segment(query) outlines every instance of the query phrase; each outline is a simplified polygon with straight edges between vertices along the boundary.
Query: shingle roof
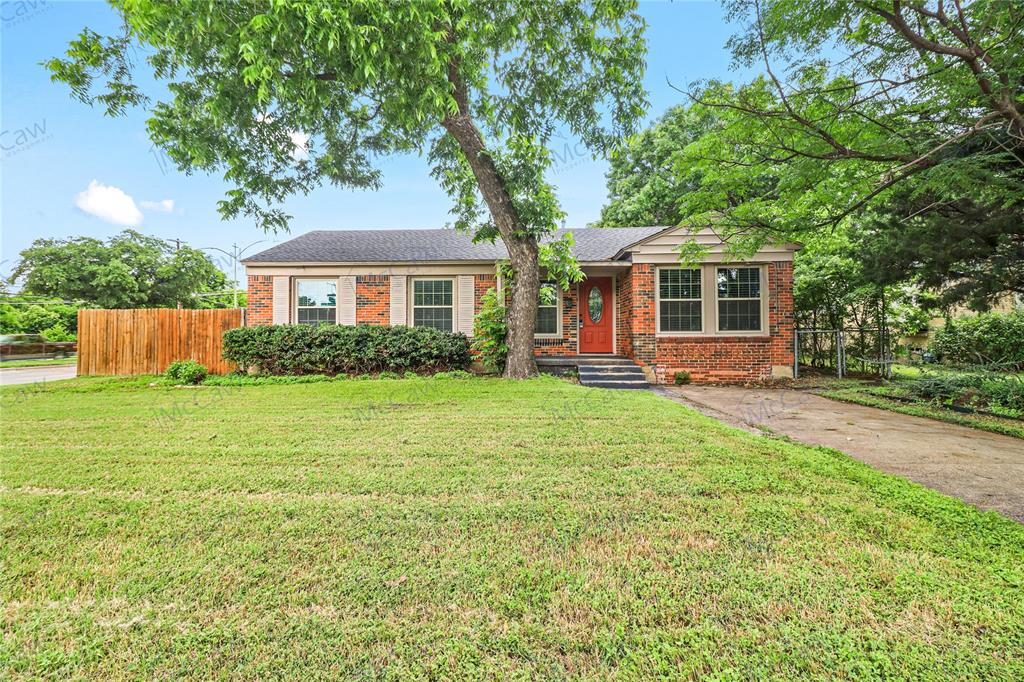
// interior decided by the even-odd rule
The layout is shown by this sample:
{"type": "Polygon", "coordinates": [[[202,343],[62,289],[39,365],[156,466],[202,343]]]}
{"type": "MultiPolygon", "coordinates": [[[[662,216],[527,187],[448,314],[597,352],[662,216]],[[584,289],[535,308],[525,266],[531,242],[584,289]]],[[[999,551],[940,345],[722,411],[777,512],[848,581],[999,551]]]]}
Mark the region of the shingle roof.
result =
{"type": "MultiPolygon", "coordinates": [[[[350,230],[312,231],[244,259],[243,263],[318,263],[491,261],[507,258],[506,250],[502,242],[474,244],[469,236],[452,229],[423,229],[419,230],[350,230]]],[[[621,250],[666,229],[662,227],[644,227],[640,228],[583,228],[558,231],[558,235],[571,231],[575,239],[573,251],[577,259],[584,262],[610,260],[621,250]]]]}

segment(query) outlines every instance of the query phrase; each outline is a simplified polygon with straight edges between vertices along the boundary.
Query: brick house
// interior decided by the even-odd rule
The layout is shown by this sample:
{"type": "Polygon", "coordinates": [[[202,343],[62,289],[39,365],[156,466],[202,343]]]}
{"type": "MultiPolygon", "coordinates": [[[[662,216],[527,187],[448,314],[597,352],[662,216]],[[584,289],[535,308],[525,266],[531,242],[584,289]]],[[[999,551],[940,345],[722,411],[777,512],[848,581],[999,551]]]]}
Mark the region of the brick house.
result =
{"type": "MultiPolygon", "coordinates": [[[[535,341],[539,361],[552,364],[602,356],[625,358],[640,366],[649,380],[663,384],[683,369],[697,382],[735,382],[791,376],[793,357],[792,257],[799,245],[770,245],[743,262],[734,262],[711,231],[692,234],[681,228],[586,228],[573,230],[574,253],[587,278],[539,309],[535,341]],[[705,259],[696,267],[681,267],[677,247],[692,239],[709,247],[705,259]]],[[[243,260],[248,274],[248,324],[380,324],[430,326],[472,335],[474,315],[479,311],[483,294],[497,284],[496,264],[507,257],[503,244],[473,244],[468,236],[452,230],[312,231],[243,260]]]]}

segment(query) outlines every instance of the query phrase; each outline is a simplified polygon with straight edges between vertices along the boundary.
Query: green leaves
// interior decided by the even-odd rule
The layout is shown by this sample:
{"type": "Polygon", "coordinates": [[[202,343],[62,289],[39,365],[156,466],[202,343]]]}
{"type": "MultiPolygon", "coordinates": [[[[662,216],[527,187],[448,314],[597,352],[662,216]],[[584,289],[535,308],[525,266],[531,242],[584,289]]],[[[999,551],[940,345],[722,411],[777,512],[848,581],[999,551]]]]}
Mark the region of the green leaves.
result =
{"type": "Polygon", "coordinates": [[[67,300],[82,301],[104,308],[167,307],[180,303],[187,307],[199,307],[192,294],[223,290],[227,284],[225,276],[203,252],[187,247],[176,249],[164,241],[127,230],[105,242],[89,238],[77,238],[66,240],[39,239],[20,254],[20,259],[12,273],[12,279],[22,279],[25,293],[67,300]]]}
{"type": "Polygon", "coordinates": [[[765,74],[739,87],[709,80],[690,86],[691,115],[712,117],[716,122],[689,144],[679,144],[668,192],[679,194],[674,207],[687,223],[713,227],[730,239],[747,240],[749,249],[772,240],[794,239],[854,224],[895,201],[895,192],[931,197],[936,207],[965,198],[983,205],[1006,207],[1024,205],[1024,133],[1021,101],[1010,85],[1024,77],[1024,55],[1019,50],[1024,10],[1019,3],[969,3],[956,18],[943,13],[952,9],[928,3],[874,0],[852,3],[821,3],[804,0],[727,0],[730,18],[743,23],[743,29],[729,43],[738,64],[759,69],[765,74]]]}

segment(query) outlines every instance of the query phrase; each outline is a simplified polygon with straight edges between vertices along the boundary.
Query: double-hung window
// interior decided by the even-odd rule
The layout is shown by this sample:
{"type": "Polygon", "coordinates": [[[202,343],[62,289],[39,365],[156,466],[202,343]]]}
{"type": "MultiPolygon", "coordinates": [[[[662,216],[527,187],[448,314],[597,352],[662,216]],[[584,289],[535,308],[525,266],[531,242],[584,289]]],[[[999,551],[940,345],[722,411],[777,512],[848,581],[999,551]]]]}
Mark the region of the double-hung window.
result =
{"type": "Polygon", "coordinates": [[[558,286],[555,282],[541,282],[541,289],[538,302],[537,321],[535,331],[536,335],[551,336],[557,336],[559,332],[559,304],[560,296],[558,286]]]}
{"type": "Polygon", "coordinates": [[[762,327],[762,302],[761,269],[757,267],[720,267],[716,270],[718,332],[739,332],[760,331],[762,327]]]}
{"type": "Polygon", "coordinates": [[[337,280],[304,280],[300,279],[295,282],[296,306],[296,323],[317,326],[323,324],[335,324],[337,319],[336,287],[337,280]]]}
{"type": "Polygon", "coordinates": [[[413,327],[430,327],[449,332],[453,331],[453,313],[454,309],[453,290],[453,279],[415,279],[413,283],[413,327]]]}
{"type": "Polygon", "coordinates": [[[658,331],[664,333],[699,333],[703,330],[702,319],[701,269],[674,268],[659,268],[658,273],[658,331]]]}

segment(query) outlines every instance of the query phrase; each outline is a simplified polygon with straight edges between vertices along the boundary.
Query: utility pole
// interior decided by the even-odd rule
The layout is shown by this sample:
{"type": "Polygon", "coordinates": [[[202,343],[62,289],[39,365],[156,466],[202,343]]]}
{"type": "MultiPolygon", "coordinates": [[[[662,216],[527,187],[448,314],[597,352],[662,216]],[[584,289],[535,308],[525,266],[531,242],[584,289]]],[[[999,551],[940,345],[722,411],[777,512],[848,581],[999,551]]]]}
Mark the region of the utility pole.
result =
{"type": "Polygon", "coordinates": [[[233,273],[233,307],[238,308],[238,287],[239,285],[237,273],[238,266],[240,259],[245,252],[252,247],[258,244],[265,242],[269,240],[259,240],[249,244],[242,248],[238,247],[237,243],[232,244],[231,252],[226,251],[218,247],[203,247],[203,250],[215,250],[225,254],[232,259],[233,273]]]}
{"type": "MultiPolygon", "coordinates": [[[[175,241],[175,253],[177,254],[181,247],[181,240],[178,238],[174,238],[168,241],[175,241]]],[[[176,301],[178,311],[182,309],[182,304],[180,300],[176,301]]]]}

